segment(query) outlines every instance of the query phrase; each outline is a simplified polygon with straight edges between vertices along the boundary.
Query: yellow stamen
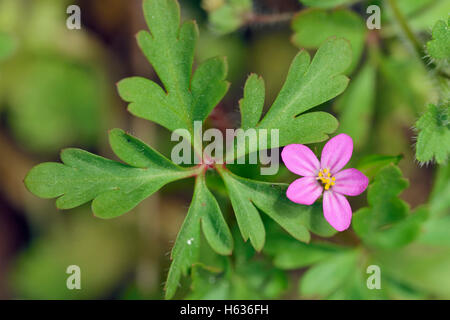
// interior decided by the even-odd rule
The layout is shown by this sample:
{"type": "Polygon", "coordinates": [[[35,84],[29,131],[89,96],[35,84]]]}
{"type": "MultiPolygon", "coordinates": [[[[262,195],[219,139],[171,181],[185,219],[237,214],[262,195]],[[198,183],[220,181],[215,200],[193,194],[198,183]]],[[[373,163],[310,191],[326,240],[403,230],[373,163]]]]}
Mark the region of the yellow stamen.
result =
{"type": "Polygon", "coordinates": [[[323,185],[325,190],[329,190],[331,186],[335,185],[336,178],[331,176],[331,174],[329,171],[329,169],[321,169],[318,174],[317,180],[320,180],[323,185]]]}

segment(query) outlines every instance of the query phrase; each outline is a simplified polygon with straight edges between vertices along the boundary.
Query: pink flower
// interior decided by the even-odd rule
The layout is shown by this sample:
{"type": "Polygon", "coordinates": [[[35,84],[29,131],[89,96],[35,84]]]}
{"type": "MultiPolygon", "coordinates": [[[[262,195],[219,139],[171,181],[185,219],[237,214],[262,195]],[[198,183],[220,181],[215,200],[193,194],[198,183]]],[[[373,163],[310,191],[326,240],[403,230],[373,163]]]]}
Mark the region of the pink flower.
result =
{"type": "Polygon", "coordinates": [[[350,226],[352,215],[352,210],[348,201],[345,196],[356,196],[360,194],[367,188],[369,181],[367,177],[357,169],[349,169],[341,170],[348,162],[351,157],[353,149],[353,142],[351,137],[345,134],[339,134],[327,142],[323,149],[320,162],[312,151],[306,146],[299,144],[292,144],[285,147],[281,154],[283,162],[290,171],[303,177],[296,180],[290,184],[286,193],[287,197],[293,202],[305,205],[311,205],[323,194],[323,210],[325,219],[329,222],[332,227],[338,231],[344,231],[350,226]]]}

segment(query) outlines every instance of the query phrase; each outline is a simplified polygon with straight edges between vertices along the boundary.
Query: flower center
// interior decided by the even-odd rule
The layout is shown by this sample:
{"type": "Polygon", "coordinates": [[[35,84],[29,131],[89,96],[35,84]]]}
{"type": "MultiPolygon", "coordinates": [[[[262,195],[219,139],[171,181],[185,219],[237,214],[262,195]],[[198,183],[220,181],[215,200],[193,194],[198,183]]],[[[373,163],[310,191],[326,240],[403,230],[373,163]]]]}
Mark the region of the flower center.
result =
{"type": "Polygon", "coordinates": [[[318,177],[315,179],[322,181],[320,182],[324,185],[324,189],[326,190],[330,189],[331,186],[335,185],[335,181],[336,181],[335,177],[332,177],[331,174],[328,169],[321,169],[318,174],[318,177]]]}

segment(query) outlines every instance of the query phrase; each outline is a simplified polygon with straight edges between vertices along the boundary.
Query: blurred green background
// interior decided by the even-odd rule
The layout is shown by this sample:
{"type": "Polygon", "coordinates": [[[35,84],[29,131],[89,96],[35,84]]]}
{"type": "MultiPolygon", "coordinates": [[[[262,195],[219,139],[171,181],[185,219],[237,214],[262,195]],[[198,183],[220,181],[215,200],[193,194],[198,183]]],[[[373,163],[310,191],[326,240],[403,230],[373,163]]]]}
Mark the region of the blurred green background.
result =
{"type": "MultiPolygon", "coordinates": [[[[189,205],[193,189],[191,180],[174,183],[147,199],[131,212],[114,220],[103,220],[93,217],[89,205],[66,211],[56,211],[53,200],[37,199],[24,188],[23,179],[29,169],[41,161],[59,161],[59,151],[66,147],[79,147],[115,160],[107,142],[107,130],[119,127],[142,139],[168,157],[171,149],[170,136],[166,130],[146,121],[131,117],[116,91],[115,83],[128,76],[138,75],[158,79],[136,44],[134,34],[146,28],[141,9],[141,0],[0,0],[0,70],[0,299],[109,299],[161,299],[172,245],[189,205]],[[66,8],[70,3],[81,6],[82,30],[66,29],[66,8]],[[66,268],[73,264],[81,266],[82,290],[68,290],[66,268]]],[[[414,156],[415,122],[429,102],[436,102],[437,94],[425,68],[410,50],[383,10],[382,30],[369,31],[357,24],[365,23],[367,4],[381,1],[356,2],[352,7],[357,25],[341,31],[351,39],[356,57],[349,73],[352,82],[346,92],[351,92],[353,80],[365,88],[362,96],[347,95],[320,107],[336,114],[341,123],[340,131],[359,136],[353,162],[369,154],[403,155],[399,165],[411,186],[400,196],[414,208],[428,201],[436,171],[433,166],[418,166],[414,156]]],[[[318,42],[329,31],[313,27],[294,37],[290,21],[291,15],[305,8],[296,0],[255,0],[253,10],[263,16],[286,14],[277,22],[252,19],[218,27],[210,24],[205,8],[211,10],[222,1],[181,0],[183,19],[196,19],[200,28],[200,38],[197,49],[197,62],[218,55],[228,56],[230,91],[208,120],[208,125],[221,129],[235,127],[239,120],[238,104],[247,75],[254,71],[265,78],[267,93],[266,107],[274,100],[284,81],[290,63],[301,46],[314,52],[318,42]]],[[[392,270],[398,270],[398,277],[422,297],[450,298],[450,250],[448,246],[428,248],[425,241],[383,257],[392,270]]],[[[197,291],[186,296],[193,298],[299,298],[295,284],[303,269],[286,272],[272,267],[270,259],[249,253],[255,264],[241,264],[231,282],[220,286],[233,286],[233,294],[225,289],[215,295],[197,291]]],[[[435,21],[448,15],[448,1],[409,1],[398,2],[416,32],[425,40],[431,37],[430,31],[435,21]]],[[[349,231],[332,238],[335,243],[357,245],[358,239],[349,231]]],[[[269,180],[291,182],[293,177],[282,167],[279,174],[269,180]]],[[[244,167],[241,174],[251,177],[257,174],[253,167],[244,167]]],[[[355,210],[365,204],[365,198],[357,197],[352,204],[355,210]]],[[[223,196],[219,200],[225,213],[232,209],[223,196]]],[[[399,297],[406,297],[407,288],[399,288],[399,297]]],[[[242,244],[241,253],[250,250],[242,244]]],[[[443,175],[445,185],[449,175],[443,175]]]]}

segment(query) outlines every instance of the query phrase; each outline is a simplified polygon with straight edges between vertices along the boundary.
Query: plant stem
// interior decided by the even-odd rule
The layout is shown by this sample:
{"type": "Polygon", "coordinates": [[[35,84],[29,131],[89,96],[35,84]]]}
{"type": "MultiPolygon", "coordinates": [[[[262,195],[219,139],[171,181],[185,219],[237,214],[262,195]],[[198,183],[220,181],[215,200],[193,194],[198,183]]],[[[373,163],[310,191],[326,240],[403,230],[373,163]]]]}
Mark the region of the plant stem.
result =
{"type": "Polygon", "coordinates": [[[390,7],[394,16],[396,21],[407,39],[408,40],[418,56],[420,60],[424,65],[426,69],[431,70],[436,70],[437,74],[436,75],[446,79],[450,79],[449,75],[441,70],[438,70],[436,65],[428,56],[425,50],[425,46],[421,43],[412,30],[409,25],[406,19],[401,12],[397,4],[396,0],[386,0],[390,7]]]}
{"type": "Polygon", "coordinates": [[[263,15],[254,13],[250,13],[245,19],[245,23],[243,23],[247,25],[252,24],[265,24],[280,23],[290,21],[293,17],[295,13],[291,12],[286,12],[284,13],[263,15]]]}
{"type": "Polygon", "coordinates": [[[396,0],[387,0],[388,3],[391,9],[396,21],[400,27],[402,31],[419,57],[425,64],[428,68],[428,64],[422,59],[426,56],[423,46],[409,26],[407,21],[401,12],[397,4],[396,0]]]}
{"type": "Polygon", "coordinates": [[[419,58],[425,66],[426,68],[431,70],[436,68],[436,66],[427,56],[424,45],[420,41],[416,36],[410,27],[406,19],[401,12],[397,4],[396,0],[387,0],[397,23],[415,51],[419,58]]]}

